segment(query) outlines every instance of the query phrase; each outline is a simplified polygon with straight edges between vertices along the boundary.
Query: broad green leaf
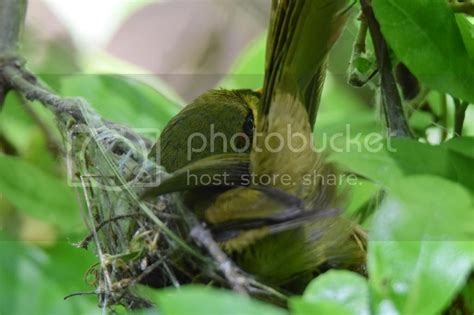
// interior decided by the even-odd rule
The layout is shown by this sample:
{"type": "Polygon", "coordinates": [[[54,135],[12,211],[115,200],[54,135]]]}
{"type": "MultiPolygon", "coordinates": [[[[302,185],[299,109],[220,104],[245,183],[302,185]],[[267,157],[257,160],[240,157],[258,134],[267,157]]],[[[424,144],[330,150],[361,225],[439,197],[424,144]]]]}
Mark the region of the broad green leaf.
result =
{"type": "Polygon", "coordinates": [[[471,198],[466,189],[455,183],[436,176],[417,175],[403,178],[391,188],[389,196],[375,216],[370,234],[368,261],[373,309],[379,314],[435,314],[441,312],[450,302],[462,287],[473,266],[474,259],[474,209],[471,198]]]}
{"type": "Polygon", "coordinates": [[[459,183],[474,193],[474,180],[471,175],[474,171],[474,153],[472,149],[474,145],[473,138],[464,137],[449,141],[445,144],[436,146],[422,143],[409,139],[388,139],[388,144],[379,147],[377,142],[373,147],[363,144],[354,151],[332,153],[330,160],[337,163],[343,170],[350,171],[367,178],[389,189],[405,175],[419,175],[423,174],[440,176],[459,183]]]}
{"type": "Polygon", "coordinates": [[[369,307],[369,293],[366,279],[359,275],[348,271],[330,271],[313,280],[306,289],[302,297],[295,297],[290,300],[290,307],[294,315],[318,314],[345,315],[361,315],[370,314],[369,307]]]}
{"type": "Polygon", "coordinates": [[[0,155],[0,194],[18,208],[31,216],[45,221],[54,225],[64,231],[69,232],[83,228],[83,224],[80,218],[80,211],[77,202],[77,198],[71,188],[67,186],[66,180],[57,178],[22,160],[11,156],[0,155]]]}
{"type": "Polygon", "coordinates": [[[38,314],[58,315],[89,314],[101,314],[97,306],[97,297],[93,295],[84,295],[64,300],[65,296],[73,293],[85,291],[93,291],[94,289],[84,284],[83,275],[94,262],[91,253],[73,247],[69,244],[61,243],[46,251],[36,247],[26,245],[18,241],[8,241],[0,235],[0,314],[13,314],[17,315],[38,314]]]}
{"type": "Polygon", "coordinates": [[[362,147],[360,150],[338,153],[333,153],[330,157],[330,161],[337,163],[343,170],[350,171],[369,179],[382,186],[389,186],[403,177],[403,173],[396,163],[384,149],[376,150],[371,152],[362,147]]]}
{"type": "Polygon", "coordinates": [[[444,144],[443,146],[448,149],[449,153],[449,159],[452,166],[453,171],[454,175],[456,181],[463,184],[467,188],[474,194],[474,176],[471,175],[474,173],[474,137],[459,137],[451,140],[444,144]]]}
{"type": "Polygon", "coordinates": [[[283,309],[236,294],[229,291],[201,286],[189,286],[178,289],[169,289],[158,291],[155,296],[158,308],[163,315],[186,315],[190,314],[197,315],[207,315],[211,314],[228,315],[284,315],[288,313],[283,309]]]}
{"type": "Polygon", "coordinates": [[[435,146],[418,142],[410,139],[394,139],[391,143],[393,150],[390,150],[390,155],[404,173],[408,175],[421,174],[432,174],[448,178],[452,178],[451,166],[448,156],[447,150],[440,146],[435,146]]]}
{"type": "Polygon", "coordinates": [[[133,79],[121,76],[113,75],[78,75],[63,78],[61,83],[62,89],[62,94],[68,96],[79,96],[83,97],[105,118],[117,123],[123,123],[133,128],[137,128],[150,129],[151,137],[155,136],[177,112],[180,108],[177,104],[161,94],[149,86],[133,79]]]}
{"type": "Polygon", "coordinates": [[[431,88],[474,103],[474,60],[469,55],[467,51],[453,12],[446,0],[373,0],[372,4],[383,33],[390,46],[401,61],[422,81],[431,88]]]}
{"type": "Polygon", "coordinates": [[[452,139],[443,145],[453,151],[457,152],[468,157],[472,159],[474,159],[474,137],[459,137],[452,139]]]}
{"type": "Polygon", "coordinates": [[[390,153],[393,159],[405,175],[428,174],[437,175],[457,182],[474,192],[474,180],[471,175],[474,171],[474,158],[470,157],[474,155],[473,151],[474,143],[473,138],[459,138],[459,140],[452,140],[445,144],[436,146],[420,143],[416,141],[408,139],[396,139],[392,141],[392,145],[393,149],[390,153]]]}

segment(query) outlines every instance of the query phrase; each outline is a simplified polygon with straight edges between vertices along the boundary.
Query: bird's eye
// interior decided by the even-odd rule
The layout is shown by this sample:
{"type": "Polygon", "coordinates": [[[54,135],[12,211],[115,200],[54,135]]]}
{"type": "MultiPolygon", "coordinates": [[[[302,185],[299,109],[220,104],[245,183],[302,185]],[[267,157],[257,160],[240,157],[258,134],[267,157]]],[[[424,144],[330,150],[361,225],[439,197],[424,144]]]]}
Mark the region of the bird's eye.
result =
{"type": "Polygon", "coordinates": [[[245,134],[251,138],[253,137],[254,127],[253,113],[249,113],[243,126],[243,130],[245,134]]]}

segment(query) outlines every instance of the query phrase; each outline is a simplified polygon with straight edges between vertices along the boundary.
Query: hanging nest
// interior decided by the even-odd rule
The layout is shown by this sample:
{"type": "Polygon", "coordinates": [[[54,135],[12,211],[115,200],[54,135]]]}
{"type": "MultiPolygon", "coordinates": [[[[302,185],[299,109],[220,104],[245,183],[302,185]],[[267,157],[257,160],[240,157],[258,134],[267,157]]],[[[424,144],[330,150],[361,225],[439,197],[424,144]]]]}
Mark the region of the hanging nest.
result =
{"type": "Polygon", "coordinates": [[[100,261],[87,272],[92,276],[101,307],[120,304],[130,309],[152,306],[150,302],[138,295],[136,287],[139,283],[159,288],[170,286],[178,286],[189,283],[201,283],[230,288],[270,300],[283,302],[285,297],[277,291],[257,282],[237,268],[214,242],[210,233],[197,220],[193,213],[182,204],[178,195],[174,194],[158,197],[151,201],[142,201],[139,196],[148,187],[157,185],[168,175],[158,163],[157,157],[148,157],[153,142],[127,127],[104,121],[83,99],[66,99],[62,105],[71,103],[75,105],[68,112],[57,115],[62,133],[66,143],[68,171],[71,186],[76,186],[83,196],[84,213],[90,234],[77,245],[82,248],[93,247],[100,261]]]}

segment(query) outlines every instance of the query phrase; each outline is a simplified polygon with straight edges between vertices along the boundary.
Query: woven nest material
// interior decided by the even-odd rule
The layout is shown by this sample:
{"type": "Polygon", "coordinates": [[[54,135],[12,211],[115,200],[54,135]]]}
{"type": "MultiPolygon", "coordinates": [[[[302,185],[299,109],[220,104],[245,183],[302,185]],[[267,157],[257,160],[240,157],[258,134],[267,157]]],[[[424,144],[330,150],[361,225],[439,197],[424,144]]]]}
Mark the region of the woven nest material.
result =
{"type": "Polygon", "coordinates": [[[140,200],[139,195],[148,187],[158,184],[167,174],[162,167],[147,157],[152,142],[126,127],[106,122],[92,110],[85,101],[80,100],[81,118],[69,123],[63,121],[62,132],[67,145],[68,167],[71,184],[77,187],[83,195],[84,213],[90,233],[78,246],[86,249],[92,243],[100,261],[89,269],[102,307],[120,304],[130,309],[151,306],[150,302],[138,294],[136,288],[138,284],[146,284],[155,287],[178,286],[188,283],[210,283],[214,285],[234,288],[243,286],[248,293],[274,300],[285,299],[278,292],[253,280],[234,266],[211,239],[207,245],[207,250],[203,250],[194,240],[200,239],[202,244],[212,237],[198,222],[192,213],[181,204],[179,196],[171,195],[157,198],[149,203],[140,200]]]}

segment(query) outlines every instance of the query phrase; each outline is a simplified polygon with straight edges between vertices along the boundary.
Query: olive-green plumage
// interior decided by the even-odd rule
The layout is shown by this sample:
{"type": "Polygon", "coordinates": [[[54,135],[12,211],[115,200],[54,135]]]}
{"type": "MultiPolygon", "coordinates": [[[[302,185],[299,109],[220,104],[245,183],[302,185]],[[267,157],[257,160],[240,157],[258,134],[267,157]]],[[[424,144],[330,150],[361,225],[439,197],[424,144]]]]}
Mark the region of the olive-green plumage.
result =
{"type": "Polygon", "coordinates": [[[207,92],[178,114],[167,126],[160,137],[160,151],[162,164],[173,175],[159,186],[146,192],[148,196],[176,191],[186,191],[188,205],[206,222],[223,249],[245,270],[254,274],[262,281],[299,292],[313,275],[329,267],[344,268],[357,268],[364,263],[364,251],[354,236],[353,223],[339,216],[335,208],[337,200],[336,187],[329,184],[328,178],[336,175],[333,167],[325,162],[323,156],[312,149],[311,136],[323,83],[327,55],[342,29],[347,16],[349,0],[280,0],[273,3],[267,51],[266,73],[263,97],[249,90],[207,92]],[[189,139],[198,132],[210,141],[210,126],[214,126],[213,131],[222,133],[228,142],[236,133],[252,136],[252,146],[244,149],[233,148],[224,141],[212,148],[208,146],[200,152],[190,155],[189,139]],[[188,174],[204,175],[230,174],[231,185],[213,184],[209,185],[189,184],[188,174]]]}
{"type": "Polygon", "coordinates": [[[162,132],[159,141],[159,152],[161,164],[165,167],[168,172],[173,172],[187,165],[191,162],[203,159],[213,155],[225,153],[250,153],[251,146],[247,144],[245,138],[251,140],[254,124],[254,106],[258,103],[260,95],[250,90],[237,90],[233,91],[219,90],[211,90],[202,95],[186,107],[170,121],[162,132]]]}

